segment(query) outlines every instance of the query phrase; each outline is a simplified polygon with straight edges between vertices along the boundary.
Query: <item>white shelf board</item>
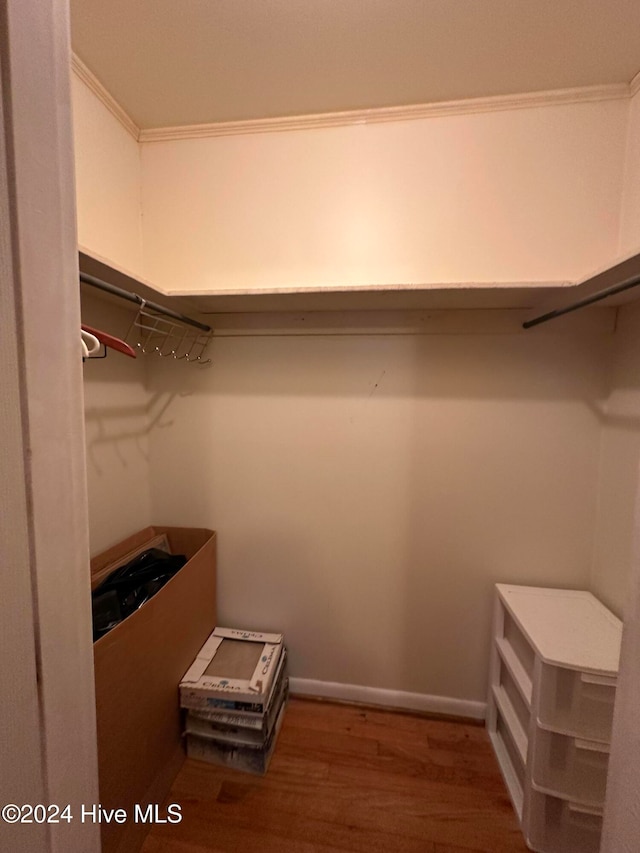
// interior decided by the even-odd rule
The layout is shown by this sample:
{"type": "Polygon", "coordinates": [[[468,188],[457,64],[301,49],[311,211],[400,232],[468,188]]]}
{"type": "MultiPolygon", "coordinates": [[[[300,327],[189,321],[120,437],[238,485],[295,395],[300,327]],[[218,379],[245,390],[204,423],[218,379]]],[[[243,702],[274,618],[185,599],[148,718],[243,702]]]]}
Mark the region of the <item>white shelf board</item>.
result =
{"type": "MultiPolygon", "coordinates": [[[[176,282],[174,287],[163,287],[84,246],[79,246],[80,266],[82,270],[118,286],[138,292],[144,297],[165,304],[181,303],[192,312],[217,315],[235,313],[308,311],[393,311],[514,309],[524,311],[520,320],[528,319],[547,310],[561,307],[640,272],[640,251],[618,257],[586,278],[576,282],[561,280],[529,281],[477,281],[364,283],[353,285],[330,283],[323,285],[307,285],[303,280],[297,286],[236,288],[181,287],[182,282],[176,282]]],[[[607,299],[602,306],[613,306],[634,301],[640,296],[640,288],[607,299]]]]}
{"type": "Polygon", "coordinates": [[[496,645],[500,656],[516,685],[528,709],[531,710],[532,697],[533,691],[532,679],[526,671],[509,642],[505,637],[496,638],[496,645]]]}
{"type": "Polygon", "coordinates": [[[523,311],[523,316],[541,301],[557,296],[559,291],[570,286],[563,282],[442,282],[404,283],[384,285],[374,284],[358,286],[305,286],[282,288],[263,288],[248,290],[190,291],[184,294],[196,302],[201,312],[210,313],[265,311],[383,310],[519,309],[523,311]]]}
{"type": "MultiPolygon", "coordinates": [[[[109,260],[80,247],[79,252],[79,269],[81,273],[85,273],[127,291],[135,293],[148,301],[152,301],[176,311],[190,315],[198,314],[198,308],[191,300],[181,297],[167,295],[162,289],[156,287],[149,281],[137,274],[115,264],[109,260]]],[[[88,285],[83,284],[80,289],[101,299],[117,304],[128,304],[117,297],[107,294],[88,285]]],[[[134,305],[131,310],[136,310],[134,305]]]]}
{"type": "Polygon", "coordinates": [[[299,286],[254,288],[218,289],[194,288],[191,282],[188,287],[163,287],[84,246],[79,246],[80,269],[117,286],[140,293],[143,297],[169,306],[180,302],[182,310],[206,314],[307,311],[386,311],[518,309],[525,313],[544,300],[556,296],[564,289],[571,288],[571,281],[521,281],[405,282],[382,284],[373,282],[361,285],[330,284],[309,286],[302,281],[299,286]]]}
{"type": "Polygon", "coordinates": [[[520,721],[506,692],[502,686],[498,685],[493,685],[493,695],[497,706],[506,724],[524,766],[527,759],[528,737],[520,721]]]}
{"type": "Polygon", "coordinates": [[[618,670],[622,629],[622,622],[591,594],[585,591],[531,587],[497,584],[497,590],[502,602],[518,626],[545,663],[583,671],[608,675],[616,675],[618,670]]]}

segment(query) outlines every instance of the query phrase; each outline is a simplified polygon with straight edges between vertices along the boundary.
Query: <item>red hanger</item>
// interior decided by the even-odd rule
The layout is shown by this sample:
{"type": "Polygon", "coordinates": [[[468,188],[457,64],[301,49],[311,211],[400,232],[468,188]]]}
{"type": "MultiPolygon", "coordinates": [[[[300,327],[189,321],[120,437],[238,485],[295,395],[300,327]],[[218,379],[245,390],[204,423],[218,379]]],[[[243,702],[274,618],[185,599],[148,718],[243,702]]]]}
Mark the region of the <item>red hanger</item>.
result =
{"type": "Polygon", "coordinates": [[[132,347],[124,341],[105,332],[84,324],[80,327],[87,332],[95,336],[105,347],[109,347],[130,357],[136,358],[136,354],[132,347]]]}

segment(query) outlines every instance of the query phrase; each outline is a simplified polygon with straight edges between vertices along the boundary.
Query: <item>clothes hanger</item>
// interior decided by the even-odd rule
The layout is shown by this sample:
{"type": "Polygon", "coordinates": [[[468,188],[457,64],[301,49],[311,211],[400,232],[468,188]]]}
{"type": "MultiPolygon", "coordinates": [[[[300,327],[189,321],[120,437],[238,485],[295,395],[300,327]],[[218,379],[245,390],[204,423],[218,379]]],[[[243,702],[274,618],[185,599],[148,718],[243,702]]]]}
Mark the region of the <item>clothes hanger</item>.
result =
{"type": "Polygon", "coordinates": [[[101,344],[97,337],[84,329],[81,329],[81,338],[87,350],[87,355],[84,357],[95,355],[100,349],[101,344]]]}
{"type": "Polygon", "coordinates": [[[124,341],[103,331],[94,328],[82,323],[81,329],[93,336],[97,339],[98,343],[122,353],[123,354],[136,359],[136,354],[132,347],[124,341]]]}

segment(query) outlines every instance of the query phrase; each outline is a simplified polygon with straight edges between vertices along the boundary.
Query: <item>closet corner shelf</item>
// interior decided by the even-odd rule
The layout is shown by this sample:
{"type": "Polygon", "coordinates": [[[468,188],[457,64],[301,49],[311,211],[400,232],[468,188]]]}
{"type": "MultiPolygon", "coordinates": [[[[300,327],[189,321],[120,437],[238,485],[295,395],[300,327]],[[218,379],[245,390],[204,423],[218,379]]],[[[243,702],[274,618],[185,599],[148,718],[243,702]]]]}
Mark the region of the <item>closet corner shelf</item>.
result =
{"type": "MultiPolygon", "coordinates": [[[[180,297],[170,297],[155,287],[148,281],[105,258],[98,255],[83,247],[79,247],[79,271],[81,275],[85,274],[122,290],[136,294],[144,300],[150,302],[156,302],[171,310],[186,314],[197,313],[198,309],[191,300],[180,297]]],[[[114,298],[105,293],[101,293],[102,298],[109,300],[114,298]]]]}
{"type": "MultiPolygon", "coordinates": [[[[194,313],[210,317],[217,329],[234,329],[239,325],[232,315],[242,315],[246,318],[256,318],[267,313],[293,316],[293,312],[308,312],[307,316],[297,318],[308,323],[310,316],[325,313],[324,320],[343,312],[428,312],[498,310],[517,312],[517,325],[539,319],[540,312],[547,308],[549,313],[564,312],[567,306],[636,277],[640,284],[640,252],[620,258],[578,282],[560,281],[481,281],[375,284],[339,286],[287,287],[172,291],[164,290],[85,247],[79,247],[80,270],[123,289],[134,291],[145,299],[158,302],[183,313],[194,313]]],[[[601,306],[613,307],[640,298],[640,289],[629,288],[617,295],[609,296],[601,306]]],[[[252,330],[243,325],[244,332],[252,330]]]]}
{"type": "Polygon", "coordinates": [[[506,309],[529,309],[571,284],[565,281],[486,282],[413,283],[355,286],[323,286],[304,288],[295,287],[169,291],[156,287],[153,283],[83,246],[79,250],[80,271],[96,277],[123,289],[137,292],[144,298],[194,313],[227,315],[238,313],[348,311],[387,311],[506,309]]]}

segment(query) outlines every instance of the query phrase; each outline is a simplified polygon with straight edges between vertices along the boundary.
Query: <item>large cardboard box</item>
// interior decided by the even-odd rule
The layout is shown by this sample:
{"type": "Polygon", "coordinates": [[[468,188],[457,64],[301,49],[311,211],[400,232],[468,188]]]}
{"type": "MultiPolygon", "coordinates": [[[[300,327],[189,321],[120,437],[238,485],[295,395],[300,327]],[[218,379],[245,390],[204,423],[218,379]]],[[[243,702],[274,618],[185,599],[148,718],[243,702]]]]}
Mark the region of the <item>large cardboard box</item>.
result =
{"type": "MultiPolygon", "coordinates": [[[[215,532],[205,529],[164,527],[148,527],[91,560],[92,577],[97,583],[105,569],[156,536],[166,533],[172,553],[186,555],[188,562],[152,599],[94,644],[100,795],[100,803],[105,809],[123,808],[132,815],[134,804],[162,803],[184,759],[182,742],[178,687],[180,680],[216,624],[215,532]]],[[[131,820],[123,824],[101,824],[103,853],[126,853],[139,850],[149,827],[131,820]]]]}

